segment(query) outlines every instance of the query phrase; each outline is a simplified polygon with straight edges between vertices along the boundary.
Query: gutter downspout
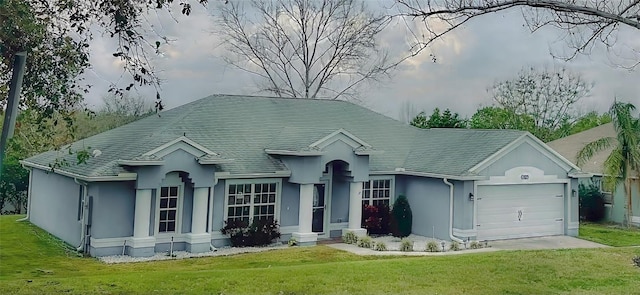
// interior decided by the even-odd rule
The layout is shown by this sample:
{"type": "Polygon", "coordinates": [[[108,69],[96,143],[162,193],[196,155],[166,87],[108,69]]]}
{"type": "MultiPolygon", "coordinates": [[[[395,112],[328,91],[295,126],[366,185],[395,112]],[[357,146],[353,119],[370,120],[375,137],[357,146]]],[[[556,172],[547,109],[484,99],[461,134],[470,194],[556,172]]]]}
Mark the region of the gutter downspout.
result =
{"type": "MultiPolygon", "coordinates": [[[[16,222],[20,222],[22,221],[29,220],[30,207],[31,203],[32,179],[33,169],[31,168],[29,168],[29,184],[27,194],[27,209],[26,216],[23,218],[16,220],[16,222]]],[[[22,166],[23,168],[27,168],[23,165],[22,166]]]]}
{"type": "Polygon", "coordinates": [[[79,252],[84,250],[85,242],[85,228],[86,224],[85,220],[86,208],[86,204],[87,188],[86,183],[81,182],[76,178],[74,178],[74,182],[82,187],[81,215],[80,217],[81,219],[80,241],[80,245],[75,250],[79,252]]]}
{"type": "Polygon", "coordinates": [[[454,190],[453,183],[449,182],[447,178],[443,178],[443,182],[447,185],[449,186],[449,196],[450,204],[449,217],[449,225],[448,230],[450,239],[457,242],[461,243],[465,242],[458,238],[453,235],[453,201],[454,193],[453,188],[454,190]]]}

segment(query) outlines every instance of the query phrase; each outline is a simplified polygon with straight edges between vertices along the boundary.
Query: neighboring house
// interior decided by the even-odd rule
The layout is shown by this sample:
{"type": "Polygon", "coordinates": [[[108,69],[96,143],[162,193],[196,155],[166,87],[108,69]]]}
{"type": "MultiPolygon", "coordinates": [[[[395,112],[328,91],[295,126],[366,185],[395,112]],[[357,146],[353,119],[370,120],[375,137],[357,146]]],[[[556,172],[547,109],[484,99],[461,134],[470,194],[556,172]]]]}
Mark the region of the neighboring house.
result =
{"type": "Polygon", "coordinates": [[[344,230],[362,235],[361,218],[363,204],[393,203],[397,195],[406,195],[413,210],[413,233],[448,240],[468,239],[489,240],[537,236],[578,234],[578,202],[576,191],[581,170],[529,133],[509,130],[418,129],[351,103],[342,101],[235,96],[211,96],[73,143],[73,150],[90,148],[94,156],[84,164],[75,164],[76,158],[63,150],[44,153],[22,161],[31,170],[28,218],[34,224],[94,256],[126,253],[133,256],[146,256],[169,249],[171,240],[175,250],[202,252],[229,242],[220,232],[225,220],[271,218],[278,220],[284,241],[293,236],[303,244],[315,244],[318,239],[340,236],[344,230]],[[49,165],[57,159],[74,164],[51,169],[49,165]]]}
{"type": "MultiPolygon", "coordinates": [[[[613,149],[613,147],[602,151],[596,154],[586,163],[581,167],[583,172],[592,174],[593,178],[582,178],[579,183],[589,184],[591,181],[600,187],[605,196],[605,220],[620,223],[626,223],[625,217],[626,207],[626,197],[623,183],[618,184],[613,194],[602,186],[603,170],[603,164],[613,149]]],[[[577,163],[577,154],[589,143],[602,138],[609,137],[617,138],[613,123],[609,123],[547,143],[547,144],[573,163],[577,163]]],[[[640,226],[640,180],[636,177],[631,178],[632,204],[631,222],[640,226]]],[[[614,145],[618,143],[615,140],[614,145]]]]}

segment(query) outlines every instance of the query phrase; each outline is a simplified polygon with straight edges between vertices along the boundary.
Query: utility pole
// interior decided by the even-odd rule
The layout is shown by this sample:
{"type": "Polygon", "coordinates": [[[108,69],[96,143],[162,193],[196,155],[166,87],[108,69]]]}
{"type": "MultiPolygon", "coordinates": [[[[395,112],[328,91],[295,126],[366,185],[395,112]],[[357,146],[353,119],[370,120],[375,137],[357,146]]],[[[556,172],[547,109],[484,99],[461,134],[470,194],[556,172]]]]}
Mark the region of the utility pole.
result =
{"type": "Polygon", "coordinates": [[[23,79],[26,60],[26,52],[19,52],[15,54],[11,83],[9,91],[7,108],[5,114],[0,142],[0,180],[2,177],[3,162],[8,141],[12,137],[14,132],[19,102],[20,93],[23,79]]]}

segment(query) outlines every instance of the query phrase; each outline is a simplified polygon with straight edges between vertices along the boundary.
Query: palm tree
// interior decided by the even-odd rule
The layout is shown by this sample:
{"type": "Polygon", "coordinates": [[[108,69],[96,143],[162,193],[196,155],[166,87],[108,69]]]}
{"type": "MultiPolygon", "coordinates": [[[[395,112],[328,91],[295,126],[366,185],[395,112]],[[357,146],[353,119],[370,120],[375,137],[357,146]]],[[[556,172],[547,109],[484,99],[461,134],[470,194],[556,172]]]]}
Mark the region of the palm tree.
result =
{"type": "Polygon", "coordinates": [[[597,153],[603,150],[613,147],[612,151],[605,161],[603,169],[604,175],[604,186],[615,192],[617,186],[620,182],[624,183],[626,202],[626,208],[625,217],[627,226],[630,226],[632,213],[631,178],[633,171],[638,171],[640,167],[640,120],[634,116],[635,107],[633,104],[614,101],[609,111],[612,117],[614,126],[616,133],[616,137],[605,137],[589,143],[578,153],[577,160],[577,164],[581,166],[597,153]]]}

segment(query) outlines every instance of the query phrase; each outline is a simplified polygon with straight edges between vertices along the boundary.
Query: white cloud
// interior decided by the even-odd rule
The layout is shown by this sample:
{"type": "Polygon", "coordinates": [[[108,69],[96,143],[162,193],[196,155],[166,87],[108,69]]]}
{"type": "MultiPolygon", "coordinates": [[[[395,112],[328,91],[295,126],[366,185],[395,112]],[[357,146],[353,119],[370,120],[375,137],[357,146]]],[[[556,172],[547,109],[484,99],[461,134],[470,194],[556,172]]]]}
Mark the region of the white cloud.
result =
{"type": "MultiPolygon", "coordinates": [[[[565,66],[596,83],[591,97],[586,98],[582,104],[585,110],[606,110],[615,97],[631,101],[640,107],[640,69],[629,71],[613,66],[602,48],[598,48],[589,56],[581,56],[568,63],[552,59],[548,50],[562,48],[562,41],[558,42],[558,32],[551,28],[540,30],[532,35],[525,26],[519,11],[515,10],[505,13],[485,16],[468,23],[462,28],[434,43],[429,49],[400,66],[388,83],[367,85],[360,96],[363,104],[389,116],[397,117],[403,102],[410,101],[418,107],[429,111],[436,107],[449,108],[466,116],[470,116],[478,106],[490,104],[490,99],[486,91],[494,82],[514,77],[523,66],[565,66]],[[433,63],[428,53],[436,54],[437,62],[433,63]]],[[[212,33],[216,27],[209,10],[195,9],[190,17],[179,16],[179,24],[170,19],[162,22],[162,29],[176,41],[161,47],[165,55],[155,58],[157,68],[161,70],[160,76],[166,81],[162,87],[162,93],[166,106],[173,107],[214,93],[257,94],[256,79],[247,73],[227,65],[222,58],[224,50],[219,37],[212,33]]],[[[110,81],[118,81],[121,70],[113,64],[111,41],[97,40],[93,47],[92,60],[94,74],[86,75],[95,84],[92,94],[87,97],[89,103],[98,104],[110,81]]],[[[408,49],[404,24],[395,23],[381,37],[382,45],[389,48],[391,56],[399,56],[408,49]]],[[[624,32],[624,40],[637,40],[626,43],[632,48],[639,49],[640,30],[628,30],[624,32]]],[[[151,100],[155,98],[155,88],[140,91],[151,100]]]]}

